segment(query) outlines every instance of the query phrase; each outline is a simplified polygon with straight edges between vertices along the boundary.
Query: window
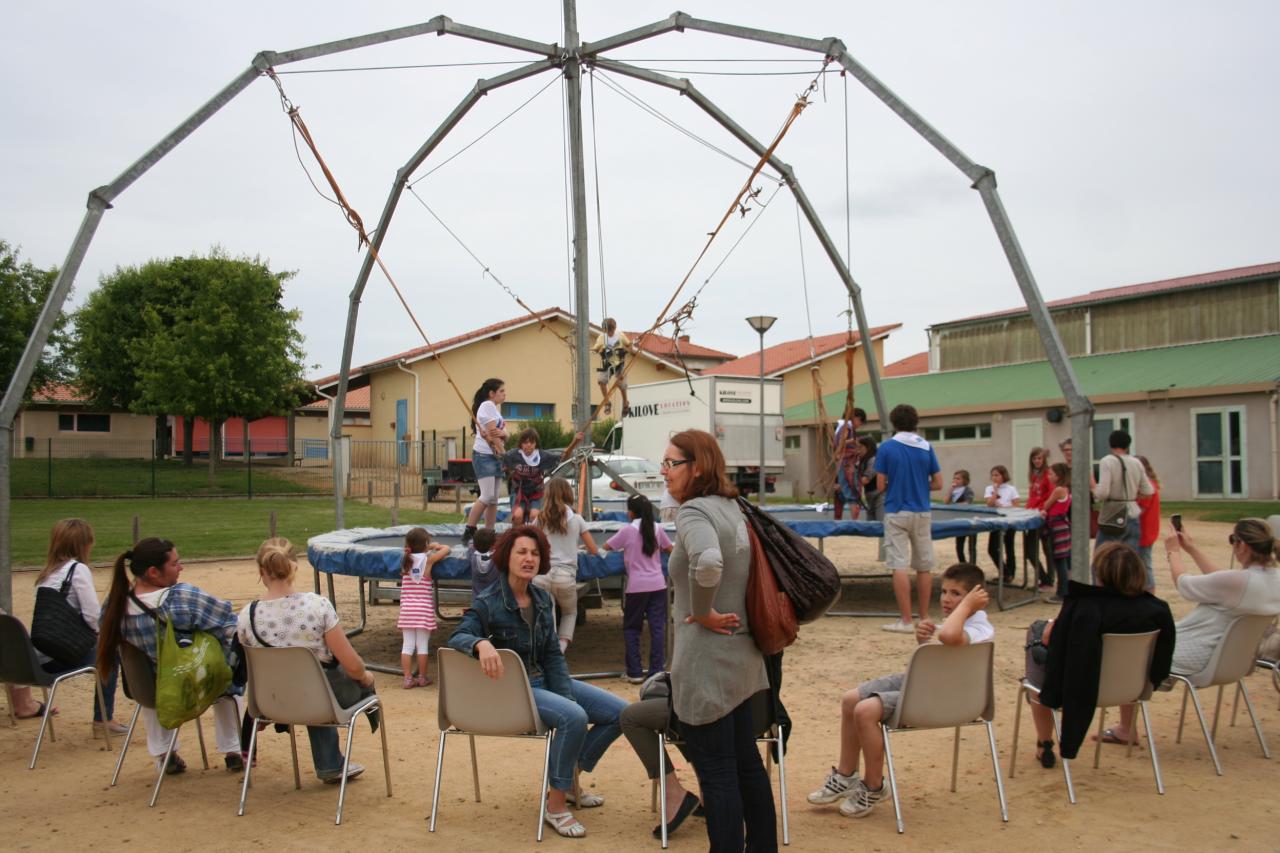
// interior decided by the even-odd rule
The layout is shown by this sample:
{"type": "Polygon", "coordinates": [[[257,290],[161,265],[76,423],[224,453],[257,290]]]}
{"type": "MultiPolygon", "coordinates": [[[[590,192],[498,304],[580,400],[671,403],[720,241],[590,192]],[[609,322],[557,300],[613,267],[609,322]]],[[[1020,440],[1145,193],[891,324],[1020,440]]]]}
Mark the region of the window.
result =
{"type": "Polygon", "coordinates": [[[1126,431],[1131,439],[1129,454],[1138,454],[1136,436],[1134,432],[1134,417],[1132,413],[1120,413],[1118,414],[1096,415],[1092,426],[1091,443],[1091,458],[1093,474],[1095,479],[1099,476],[1099,461],[1110,452],[1109,440],[1111,432],[1118,430],[1126,431]]]}
{"type": "Polygon", "coordinates": [[[1243,497],[1247,495],[1245,472],[1245,411],[1242,406],[1210,409],[1192,409],[1194,493],[1196,497],[1243,497]]]}
{"type": "Polygon", "coordinates": [[[933,443],[990,441],[991,437],[991,423],[980,423],[978,424],[969,424],[949,425],[937,427],[924,427],[921,432],[925,439],[933,443]]]}
{"type": "Polygon", "coordinates": [[[797,434],[795,435],[787,435],[784,439],[784,451],[793,451],[801,449],[801,436],[797,434]]]}
{"type": "Polygon", "coordinates": [[[84,432],[109,433],[111,416],[107,414],[72,413],[74,414],[58,414],[58,427],[61,432],[84,432]]]}
{"type": "Polygon", "coordinates": [[[523,421],[535,419],[555,419],[555,405],[551,403],[524,403],[507,401],[503,404],[502,411],[503,417],[508,420],[523,421]]]}

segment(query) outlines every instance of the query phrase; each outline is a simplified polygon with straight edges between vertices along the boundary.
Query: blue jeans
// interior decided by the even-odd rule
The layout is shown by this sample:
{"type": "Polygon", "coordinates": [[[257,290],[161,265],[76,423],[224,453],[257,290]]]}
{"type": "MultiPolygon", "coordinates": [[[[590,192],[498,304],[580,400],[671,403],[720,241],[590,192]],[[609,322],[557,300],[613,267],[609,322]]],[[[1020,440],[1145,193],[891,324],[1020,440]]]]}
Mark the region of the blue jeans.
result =
{"type": "Polygon", "coordinates": [[[756,743],[751,710],[751,700],[747,700],[724,717],[705,725],[681,724],[689,756],[694,766],[703,798],[711,853],[740,852],[745,850],[752,853],[777,850],[776,815],[769,778],[765,771],[756,743]]]}
{"type": "Polygon", "coordinates": [[[550,783],[553,788],[564,791],[572,790],[575,767],[589,773],[610,745],[621,733],[619,716],[628,703],[623,699],[595,686],[571,679],[572,700],[543,688],[543,679],[539,677],[531,681],[533,697],[543,724],[555,730],[550,756],[550,783]]]}
{"type": "Polygon", "coordinates": [[[1154,591],[1155,586],[1153,565],[1152,558],[1152,546],[1138,546],[1137,550],[1146,570],[1146,587],[1148,591],[1154,591]]]}
{"type": "Polygon", "coordinates": [[[1136,551],[1140,548],[1140,522],[1136,516],[1127,521],[1125,531],[1120,534],[1111,533],[1099,528],[1095,544],[1095,548],[1109,542],[1118,541],[1128,545],[1136,551]]]}
{"type": "Polygon", "coordinates": [[[1054,568],[1057,580],[1056,596],[1060,598],[1065,598],[1067,594],[1070,570],[1071,558],[1069,554],[1063,557],[1054,556],[1054,568]]]}
{"type": "Polygon", "coordinates": [[[339,747],[338,729],[329,727],[306,726],[314,766],[317,776],[323,779],[337,775],[341,772],[344,759],[339,747]]]}
{"type": "Polygon", "coordinates": [[[650,635],[650,657],[648,675],[652,676],[665,669],[665,631],[667,619],[667,589],[625,594],[623,628],[626,673],[630,678],[645,675],[641,657],[641,639],[644,621],[648,620],[650,635]]]}
{"type": "MultiPolygon", "coordinates": [[[[94,693],[94,714],[93,718],[95,722],[114,719],[114,704],[117,681],[118,667],[113,665],[109,676],[103,683],[102,689],[105,706],[105,718],[103,714],[104,709],[99,706],[96,689],[94,693]]],[[[69,671],[87,666],[94,666],[96,658],[96,648],[89,652],[84,660],[77,664],[66,665],[54,661],[50,661],[41,667],[45,672],[52,675],[60,675],[69,671]]]]}

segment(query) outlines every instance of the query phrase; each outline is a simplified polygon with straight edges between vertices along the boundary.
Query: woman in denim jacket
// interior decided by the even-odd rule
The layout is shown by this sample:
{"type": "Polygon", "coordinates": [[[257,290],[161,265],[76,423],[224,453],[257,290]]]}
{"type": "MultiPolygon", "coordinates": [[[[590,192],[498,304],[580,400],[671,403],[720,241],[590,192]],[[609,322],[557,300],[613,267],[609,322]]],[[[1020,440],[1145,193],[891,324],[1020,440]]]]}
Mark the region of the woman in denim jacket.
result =
{"type": "Polygon", "coordinates": [[[587,829],[568,811],[568,802],[583,808],[603,806],[604,797],[580,791],[574,796],[576,773],[592,770],[607,748],[620,734],[619,715],[628,702],[600,688],[571,679],[558,640],[551,597],[546,591],[531,584],[532,578],[550,571],[550,547],[544,533],[536,526],[516,526],[502,535],[493,548],[493,566],[500,569],[498,581],[476,598],[447,643],[450,647],[477,658],[487,676],[501,678],[503,666],[497,648],[511,649],[519,655],[530,678],[534,700],[543,723],[555,731],[551,749],[550,789],[547,795],[547,821],[562,837],[584,837],[587,829]]]}

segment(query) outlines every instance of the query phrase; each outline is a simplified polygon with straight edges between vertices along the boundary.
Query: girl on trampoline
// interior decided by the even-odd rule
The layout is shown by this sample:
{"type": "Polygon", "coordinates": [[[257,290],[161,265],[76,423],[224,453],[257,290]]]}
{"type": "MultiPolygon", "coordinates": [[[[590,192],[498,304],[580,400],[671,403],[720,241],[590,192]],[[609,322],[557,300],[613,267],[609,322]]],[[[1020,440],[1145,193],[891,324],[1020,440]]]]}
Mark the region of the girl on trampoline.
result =
{"type": "Polygon", "coordinates": [[[401,582],[400,611],[397,627],[402,631],[403,639],[401,658],[404,690],[434,683],[428,674],[429,646],[430,633],[437,627],[431,571],[431,566],[450,555],[449,547],[441,543],[431,543],[429,533],[419,526],[406,533],[401,582]],[[415,646],[418,660],[418,674],[416,678],[411,674],[415,646]]]}
{"type": "Polygon", "coordinates": [[[506,452],[503,458],[503,464],[509,476],[509,490],[511,498],[511,522],[513,526],[535,521],[541,510],[544,494],[545,477],[556,468],[564,457],[569,456],[584,437],[584,433],[578,432],[563,451],[554,452],[541,450],[538,432],[532,428],[527,428],[519,434],[517,448],[506,452]]]}
{"type": "Polygon", "coordinates": [[[489,378],[484,381],[474,394],[472,408],[476,435],[473,447],[472,464],[480,491],[479,497],[468,514],[462,540],[464,546],[468,545],[475,534],[477,525],[483,513],[486,527],[493,528],[496,522],[498,487],[503,475],[502,456],[505,451],[506,425],[499,409],[506,398],[505,382],[497,378],[489,378]]]}

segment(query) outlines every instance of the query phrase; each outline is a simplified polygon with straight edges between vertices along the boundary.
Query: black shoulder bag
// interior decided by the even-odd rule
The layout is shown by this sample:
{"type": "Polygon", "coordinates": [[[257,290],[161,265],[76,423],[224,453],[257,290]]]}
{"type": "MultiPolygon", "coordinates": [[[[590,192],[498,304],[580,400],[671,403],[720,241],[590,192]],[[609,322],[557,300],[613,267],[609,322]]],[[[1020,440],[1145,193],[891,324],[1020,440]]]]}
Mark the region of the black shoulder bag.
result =
{"type": "Polygon", "coordinates": [[[80,612],[69,603],[68,593],[74,572],[80,564],[74,561],[59,589],[41,586],[37,590],[31,629],[31,641],[36,648],[57,662],[64,664],[81,664],[96,645],[98,635],[85,621],[80,612]]]}

